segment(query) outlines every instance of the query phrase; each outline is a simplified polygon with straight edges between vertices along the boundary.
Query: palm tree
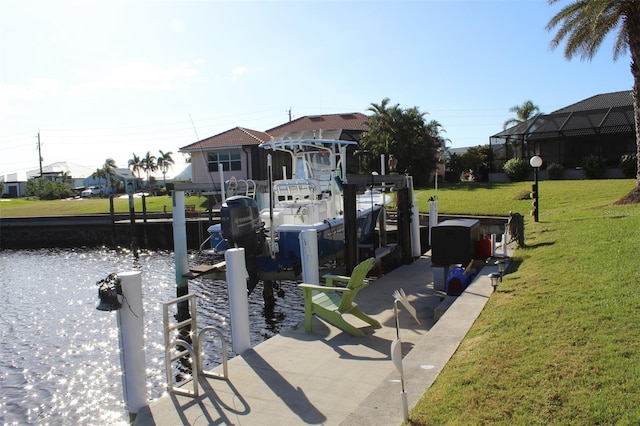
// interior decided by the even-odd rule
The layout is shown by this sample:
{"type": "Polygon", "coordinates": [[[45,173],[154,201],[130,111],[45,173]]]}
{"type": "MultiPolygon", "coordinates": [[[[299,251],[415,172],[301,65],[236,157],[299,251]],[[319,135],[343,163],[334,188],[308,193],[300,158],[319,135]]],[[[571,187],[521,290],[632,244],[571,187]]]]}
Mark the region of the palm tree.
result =
{"type": "MultiPolygon", "coordinates": [[[[515,113],[516,117],[508,119],[503,125],[503,129],[507,129],[507,128],[527,121],[540,113],[539,107],[530,100],[526,100],[522,105],[516,105],[510,108],[509,112],[515,113]]],[[[525,148],[525,136],[523,135],[520,141],[521,143],[521,159],[524,155],[525,148]]],[[[505,146],[505,152],[506,158],[509,158],[509,154],[508,150],[510,139],[507,139],[505,146]]],[[[516,150],[518,141],[514,139],[513,146],[514,156],[517,156],[516,150]]]]}
{"type": "Polygon", "coordinates": [[[166,189],[166,175],[167,171],[171,168],[175,161],[172,158],[172,152],[170,151],[166,153],[159,149],[159,156],[157,159],[157,166],[161,171],[163,175],[163,185],[166,189]]]}
{"type": "Polygon", "coordinates": [[[390,99],[385,97],[380,104],[371,104],[369,110],[373,114],[367,119],[368,132],[361,137],[360,145],[371,154],[367,163],[367,170],[375,170],[379,156],[384,153],[391,159],[392,154],[396,170],[401,173],[410,173],[414,178],[414,183],[421,184],[427,183],[430,175],[436,167],[436,152],[441,143],[434,133],[441,131],[439,124],[431,123],[431,129],[426,123],[424,117],[428,113],[423,113],[416,107],[404,109],[397,104],[389,107],[390,99]]]}
{"type": "Polygon", "coordinates": [[[441,135],[447,132],[437,120],[432,120],[426,123],[426,128],[427,134],[431,136],[436,142],[436,153],[435,153],[437,164],[441,164],[444,166],[436,166],[436,173],[444,173],[446,169],[446,162],[449,157],[449,148],[446,143],[451,143],[451,140],[441,135]],[[437,167],[445,167],[441,171],[437,167]]]}
{"type": "Polygon", "coordinates": [[[73,184],[73,178],[69,171],[64,171],[60,177],[60,182],[67,184],[70,186],[73,184]]]}
{"type": "Polygon", "coordinates": [[[509,111],[516,114],[516,118],[511,118],[504,122],[503,127],[505,129],[514,125],[525,122],[536,115],[540,113],[539,107],[530,100],[526,100],[522,105],[517,105],[510,108],[509,111]]]}
{"type": "Polygon", "coordinates": [[[143,165],[141,160],[140,157],[133,153],[133,157],[132,158],[128,160],[128,167],[132,172],[134,176],[137,180],[141,180],[139,174],[142,169],[143,171],[143,165]]]}
{"type": "Polygon", "coordinates": [[[102,191],[102,186],[101,181],[104,177],[106,180],[106,174],[104,168],[98,168],[92,173],[91,177],[98,180],[98,185],[101,189],[101,193],[102,191]]]}
{"type": "MultiPolygon", "coordinates": [[[[640,2],[633,0],[575,0],[560,10],[549,22],[546,27],[549,32],[557,27],[558,31],[551,42],[551,47],[556,48],[566,39],[566,43],[564,51],[565,58],[569,60],[576,56],[588,60],[592,59],[606,37],[611,31],[615,30],[613,57],[614,62],[622,55],[629,51],[631,58],[631,72],[634,80],[633,91],[637,157],[638,165],[635,188],[625,197],[631,202],[640,203],[640,134],[639,130],[640,122],[640,2]]],[[[554,4],[559,0],[549,0],[549,4],[554,4]]]]}
{"type": "Polygon", "coordinates": [[[111,158],[107,158],[104,163],[103,168],[107,183],[107,185],[111,188],[112,192],[110,193],[115,193],[114,182],[115,184],[115,174],[116,176],[115,170],[117,167],[115,160],[111,158]]]}
{"type": "Polygon", "coordinates": [[[368,111],[372,113],[367,123],[369,130],[367,136],[367,143],[365,147],[370,149],[377,155],[384,154],[390,156],[390,151],[394,150],[396,142],[395,134],[394,117],[398,116],[400,108],[398,103],[389,108],[390,98],[384,98],[380,104],[371,103],[368,111]],[[377,135],[374,137],[370,136],[377,135]]]}
{"type": "Polygon", "coordinates": [[[141,159],[141,165],[146,174],[146,185],[148,188],[149,182],[149,177],[151,173],[157,170],[156,157],[152,155],[147,150],[145,157],[141,159]]]}

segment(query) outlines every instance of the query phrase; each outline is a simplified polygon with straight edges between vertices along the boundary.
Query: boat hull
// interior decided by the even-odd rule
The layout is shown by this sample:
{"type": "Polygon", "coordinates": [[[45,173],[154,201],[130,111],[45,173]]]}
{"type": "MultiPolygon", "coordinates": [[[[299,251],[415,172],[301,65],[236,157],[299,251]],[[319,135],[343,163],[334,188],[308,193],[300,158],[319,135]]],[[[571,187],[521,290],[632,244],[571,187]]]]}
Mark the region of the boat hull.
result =
{"type": "MultiPolygon", "coordinates": [[[[273,257],[266,252],[257,257],[258,271],[262,273],[294,272],[294,276],[298,275],[301,270],[301,259],[299,238],[302,231],[313,230],[317,231],[318,251],[318,264],[324,264],[342,258],[344,254],[345,244],[345,235],[344,222],[342,218],[336,218],[313,224],[305,225],[283,225],[278,228],[277,233],[278,250],[273,257]]],[[[357,231],[358,243],[363,244],[373,240],[377,223],[382,207],[376,206],[357,213],[357,231]]],[[[230,246],[222,237],[220,225],[212,225],[208,230],[211,236],[211,247],[215,253],[222,255],[230,246]]]]}

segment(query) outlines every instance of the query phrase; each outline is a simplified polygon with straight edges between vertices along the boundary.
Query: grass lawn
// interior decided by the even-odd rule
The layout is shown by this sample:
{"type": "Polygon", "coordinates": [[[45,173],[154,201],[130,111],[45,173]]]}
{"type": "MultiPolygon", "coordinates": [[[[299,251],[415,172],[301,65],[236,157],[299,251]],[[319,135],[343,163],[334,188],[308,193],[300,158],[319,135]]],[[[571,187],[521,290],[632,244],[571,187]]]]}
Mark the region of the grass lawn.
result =
{"type": "MultiPolygon", "coordinates": [[[[457,424],[516,424],[521,425],[572,424],[581,425],[604,424],[640,424],[640,305],[640,205],[615,206],[611,205],[633,188],[634,180],[601,180],[595,181],[544,181],[540,183],[540,221],[536,224],[529,215],[530,201],[520,200],[522,194],[529,191],[530,184],[478,185],[457,186],[439,193],[440,212],[502,215],[511,210],[526,214],[525,234],[526,248],[518,249],[502,285],[491,299],[451,360],[411,413],[409,423],[414,425],[457,424]]],[[[432,195],[433,191],[425,191],[420,195],[421,211],[425,210],[422,201],[432,195]]]]}
{"type": "MultiPolygon", "coordinates": [[[[95,214],[110,214],[110,200],[106,198],[92,198],[65,200],[54,200],[42,201],[33,199],[22,198],[18,199],[0,199],[0,217],[26,217],[33,216],[38,217],[49,216],[95,214]]],[[[150,196],[145,199],[147,213],[155,212],[160,213],[165,211],[171,214],[172,210],[172,196],[150,196]]],[[[185,198],[185,205],[194,204],[197,211],[205,211],[207,206],[207,197],[190,196],[185,198]]],[[[127,197],[123,198],[114,198],[114,213],[129,213],[129,202],[127,197]]],[[[134,198],[135,210],[138,214],[143,211],[142,198],[134,198]]]]}
{"type": "MultiPolygon", "coordinates": [[[[510,210],[525,215],[525,247],[517,250],[503,283],[491,297],[483,311],[445,369],[410,414],[410,425],[516,424],[521,425],[571,424],[581,425],[606,424],[637,425],[640,420],[640,205],[612,206],[635,186],[635,180],[540,181],[540,222],[534,223],[531,216],[530,182],[499,184],[468,183],[442,186],[438,192],[440,213],[507,216],[510,210]]],[[[105,199],[75,201],[42,201],[14,200],[0,202],[0,217],[98,213],[109,213],[109,201],[105,199]]],[[[171,197],[148,197],[147,211],[171,211],[171,197]]],[[[428,199],[435,194],[433,189],[416,191],[419,211],[428,212],[428,199]]],[[[203,210],[207,199],[190,197],[185,202],[203,210]]],[[[116,212],[128,212],[128,201],[116,199],[116,212]]],[[[135,210],[141,211],[139,198],[135,210]]]]}

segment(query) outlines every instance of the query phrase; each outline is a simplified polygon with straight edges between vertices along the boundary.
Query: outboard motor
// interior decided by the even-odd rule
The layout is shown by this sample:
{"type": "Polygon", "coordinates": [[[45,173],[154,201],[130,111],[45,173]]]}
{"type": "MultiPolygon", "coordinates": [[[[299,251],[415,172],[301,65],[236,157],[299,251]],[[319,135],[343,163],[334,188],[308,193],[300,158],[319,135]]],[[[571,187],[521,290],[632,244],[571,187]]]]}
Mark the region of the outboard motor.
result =
{"type": "Polygon", "coordinates": [[[250,293],[258,283],[258,277],[257,256],[261,252],[260,239],[261,222],[258,207],[256,201],[250,197],[242,196],[228,197],[222,205],[220,213],[221,217],[221,230],[223,238],[228,242],[231,247],[244,248],[246,265],[249,276],[248,287],[250,293]]]}

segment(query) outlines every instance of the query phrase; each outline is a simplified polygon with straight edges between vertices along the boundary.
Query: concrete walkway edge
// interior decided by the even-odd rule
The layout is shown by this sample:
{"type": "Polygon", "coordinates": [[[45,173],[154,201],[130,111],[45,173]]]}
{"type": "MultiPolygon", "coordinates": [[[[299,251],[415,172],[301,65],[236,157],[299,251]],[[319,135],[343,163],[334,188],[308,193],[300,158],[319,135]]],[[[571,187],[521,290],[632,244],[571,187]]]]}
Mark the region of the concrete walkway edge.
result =
{"type": "Polygon", "coordinates": [[[390,345],[396,336],[392,292],[403,288],[423,325],[419,325],[400,307],[399,314],[405,384],[409,410],[413,407],[437,378],[483,309],[493,291],[488,274],[498,270],[493,263],[486,263],[469,286],[434,324],[433,313],[445,294],[434,290],[430,256],[423,256],[409,265],[405,265],[374,281],[359,293],[357,301],[360,307],[379,321],[383,327],[375,329],[350,316],[348,321],[365,331],[365,337],[356,338],[317,318],[313,318],[313,333],[306,333],[302,325],[273,337],[229,361],[229,380],[201,379],[202,394],[197,398],[168,395],[156,400],[139,412],[136,421],[136,425],[215,424],[269,425],[298,424],[347,425],[400,425],[403,421],[400,376],[390,359],[390,345]]]}
{"type": "MultiPolygon", "coordinates": [[[[485,266],[469,286],[446,311],[443,315],[403,359],[403,367],[409,411],[413,408],[442,371],[481,312],[493,291],[488,274],[497,270],[494,266],[485,266]]],[[[394,369],[385,382],[381,383],[359,407],[340,424],[344,425],[401,424],[403,420],[401,400],[401,385],[398,380],[400,376],[394,369]]]]}

